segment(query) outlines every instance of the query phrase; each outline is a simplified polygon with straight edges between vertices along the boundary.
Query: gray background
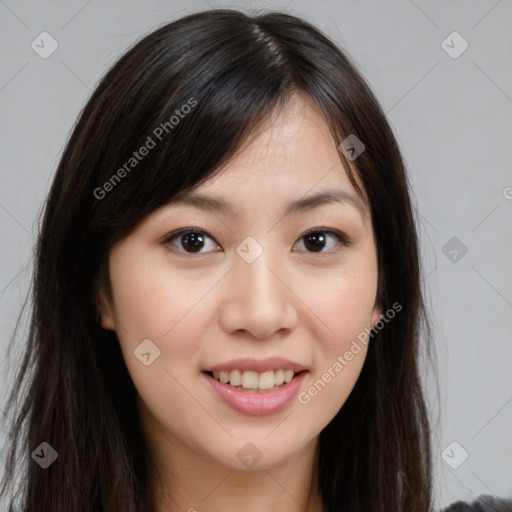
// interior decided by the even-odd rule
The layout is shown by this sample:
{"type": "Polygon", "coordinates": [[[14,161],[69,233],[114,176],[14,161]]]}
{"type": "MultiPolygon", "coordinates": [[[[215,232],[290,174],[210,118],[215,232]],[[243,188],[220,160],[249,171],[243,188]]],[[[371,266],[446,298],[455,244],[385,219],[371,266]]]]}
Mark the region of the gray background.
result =
{"type": "MultiPolygon", "coordinates": [[[[162,24],[189,13],[211,7],[267,8],[282,9],[310,20],[337,42],[352,57],[378,97],[398,138],[410,173],[418,215],[424,265],[424,286],[431,309],[439,368],[441,403],[437,400],[427,366],[424,373],[432,410],[436,472],[435,485],[439,507],[460,499],[470,501],[482,493],[512,496],[512,373],[509,369],[512,357],[512,275],[510,271],[512,240],[512,67],[512,4],[511,0],[459,1],[336,1],[332,0],[272,2],[156,1],[0,1],[0,180],[0,221],[2,252],[0,271],[0,355],[3,359],[28,287],[38,215],[68,135],[79,112],[103,73],[130,44],[162,24]],[[30,46],[43,31],[49,32],[60,46],[51,56],[44,60],[30,46]],[[461,40],[449,35],[456,30],[470,46],[455,59],[451,57],[463,48],[461,40]],[[458,468],[465,451],[470,455],[458,468]],[[444,246],[455,236],[455,245],[444,246]]],[[[20,341],[13,359],[3,365],[0,398],[6,397],[7,383],[21,350],[20,341]]]]}

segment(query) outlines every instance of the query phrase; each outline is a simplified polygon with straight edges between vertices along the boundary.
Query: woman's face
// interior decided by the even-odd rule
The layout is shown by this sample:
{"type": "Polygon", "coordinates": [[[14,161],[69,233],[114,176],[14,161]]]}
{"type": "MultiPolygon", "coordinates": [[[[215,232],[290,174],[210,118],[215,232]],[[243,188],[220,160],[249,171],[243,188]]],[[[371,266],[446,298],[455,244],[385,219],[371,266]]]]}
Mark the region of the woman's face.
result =
{"type": "Polygon", "coordinates": [[[370,214],[348,179],[328,127],[309,101],[296,95],[286,108],[216,176],[194,189],[195,200],[167,205],[150,215],[135,231],[111,249],[109,266],[113,303],[102,307],[103,325],[115,329],[129,371],[139,395],[140,415],[154,444],[162,449],[179,445],[204,458],[230,468],[269,468],[290,459],[313,441],[344,404],[358,378],[368,350],[361,335],[379,320],[381,311],[374,307],[377,288],[377,260],[370,214]],[[313,198],[329,191],[330,195],[314,202],[313,198]],[[170,235],[183,227],[190,232],[170,235]]]}

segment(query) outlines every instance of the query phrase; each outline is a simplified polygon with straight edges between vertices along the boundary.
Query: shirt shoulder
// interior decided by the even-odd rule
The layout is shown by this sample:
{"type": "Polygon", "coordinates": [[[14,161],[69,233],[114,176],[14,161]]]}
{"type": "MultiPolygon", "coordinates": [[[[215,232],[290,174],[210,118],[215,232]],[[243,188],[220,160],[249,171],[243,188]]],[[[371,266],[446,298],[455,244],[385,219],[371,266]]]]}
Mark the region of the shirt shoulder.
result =
{"type": "Polygon", "coordinates": [[[489,495],[481,495],[471,503],[468,503],[461,501],[456,502],[441,510],[441,512],[512,512],[512,499],[505,499],[499,498],[489,495]]]}

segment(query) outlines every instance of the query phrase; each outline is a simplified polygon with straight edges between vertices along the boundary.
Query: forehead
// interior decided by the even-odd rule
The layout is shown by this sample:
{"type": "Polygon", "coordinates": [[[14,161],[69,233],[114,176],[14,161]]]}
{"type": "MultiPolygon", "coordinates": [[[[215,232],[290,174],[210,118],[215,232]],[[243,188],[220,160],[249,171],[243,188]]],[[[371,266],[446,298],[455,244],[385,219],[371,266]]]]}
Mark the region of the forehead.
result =
{"type": "MultiPolygon", "coordinates": [[[[312,102],[296,94],[285,107],[273,113],[257,130],[252,136],[218,172],[191,191],[174,199],[170,204],[187,205],[206,210],[214,210],[225,215],[236,216],[241,214],[243,209],[261,201],[268,203],[270,208],[285,203],[282,214],[294,214],[320,205],[338,202],[352,206],[365,218],[368,213],[366,198],[361,198],[353,186],[340,157],[339,150],[325,121],[312,102]]],[[[360,187],[361,183],[353,171],[360,187]]]]}
{"type": "MultiPolygon", "coordinates": [[[[371,228],[371,216],[368,202],[365,196],[361,197],[355,189],[340,157],[339,150],[328,126],[313,101],[296,95],[282,108],[275,111],[258,126],[230,159],[202,182],[186,192],[180,193],[149,217],[159,222],[180,212],[212,214],[226,222],[239,220],[243,222],[268,218],[271,222],[317,210],[334,212],[337,207],[346,216],[362,223],[366,231],[371,228]],[[333,205],[328,211],[327,205],[333,205]]],[[[356,171],[352,168],[352,173],[360,188],[364,190],[356,171]]]]}

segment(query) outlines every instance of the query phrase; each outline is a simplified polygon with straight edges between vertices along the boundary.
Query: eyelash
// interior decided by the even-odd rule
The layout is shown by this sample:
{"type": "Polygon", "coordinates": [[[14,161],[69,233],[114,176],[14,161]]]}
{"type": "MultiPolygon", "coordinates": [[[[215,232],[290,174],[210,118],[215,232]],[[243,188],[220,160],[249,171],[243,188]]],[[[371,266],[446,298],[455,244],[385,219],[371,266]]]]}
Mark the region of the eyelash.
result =
{"type": "MultiPolygon", "coordinates": [[[[206,236],[212,240],[218,245],[219,245],[214,238],[205,231],[199,228],[193,227],[185,227],[174,231],[168,234],[161,242],[165,245],[169,244],[173,245],[172,241],[185,234],[195,233],[206,236]]],[[[312,234],[320,233],[333,235],[337,240],[341,246],[349,247],[352,242],[342,233],[335,230],[324,228],[316,228],[309,230],[300,237],[298,241],[312,234]]],[[[207,254],[210,251],[204,252],[191,252],[183,251],[173,247],[172,251],[192,256],[207,254]]],[[[309,254],[316,255],[329,255],[333,250],[326,252],[303,251],[309,254]]]]}

